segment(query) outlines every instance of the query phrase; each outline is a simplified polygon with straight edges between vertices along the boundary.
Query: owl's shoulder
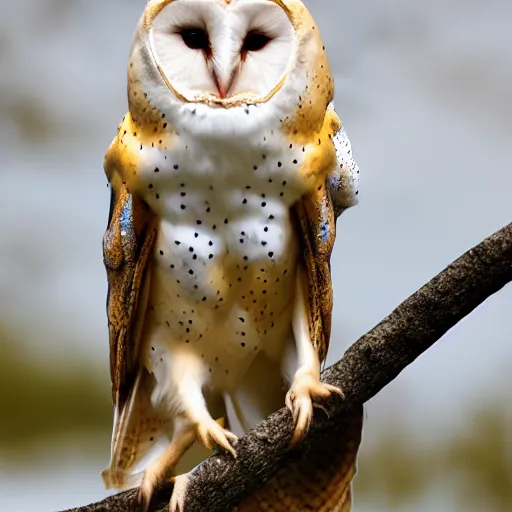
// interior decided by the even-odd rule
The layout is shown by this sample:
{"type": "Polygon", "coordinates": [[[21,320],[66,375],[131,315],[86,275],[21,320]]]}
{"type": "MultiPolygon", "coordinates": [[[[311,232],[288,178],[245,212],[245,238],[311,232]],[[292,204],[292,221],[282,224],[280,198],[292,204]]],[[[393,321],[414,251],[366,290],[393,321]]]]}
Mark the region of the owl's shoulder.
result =
{"type": "Polygon", "coordinates": [[[117,132],[105,155],[103,164],[107,177],[110,181],[116,172],[122,177],[125,183],[135,191],[137,187],[137,177],[141,170],[151,164],[151,154],[155,151],[164,152],[170,149],[175,142],[176,134],[163,116],[158,124],[135,119],[129,111],[123,118],[118,127],[117,132]]]}

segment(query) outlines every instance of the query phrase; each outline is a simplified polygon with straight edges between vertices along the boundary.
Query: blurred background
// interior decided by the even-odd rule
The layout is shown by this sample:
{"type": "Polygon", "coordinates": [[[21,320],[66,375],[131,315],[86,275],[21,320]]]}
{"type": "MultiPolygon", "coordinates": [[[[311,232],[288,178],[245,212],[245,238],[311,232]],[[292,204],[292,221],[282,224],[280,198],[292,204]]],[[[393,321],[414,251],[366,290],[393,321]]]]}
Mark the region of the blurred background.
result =
{"type": "MultiPolygon", "coordinates": [[[[109,197],[101,160],[126,109],[125,70],[134,27],[144,7],[145,0],[20,0],[2,3],[0,22],[0,479],[0,509],[12,511],[56,511],[106,497],[100,474],[109,460],[111,414],[105,305],[106,281],[102,260],[101,241],[107,218],[109,197]]],[[[424,3],[405,0],[308,0],[324,36],[337,82],[336,105],[350,136],[362,174],[360,205],[341,216],[334,260],[335,322],[329,361],[337,360],[346,348],[409,295],[467,249],[512,220],[512,65],[512,3],[507,0],[432,0],[424,3]]],[[[512,511],[512,341],[512,286],[507,287],[478,308],[366,406],[366,425],[355,491],[357,511],[512,511]]]]}

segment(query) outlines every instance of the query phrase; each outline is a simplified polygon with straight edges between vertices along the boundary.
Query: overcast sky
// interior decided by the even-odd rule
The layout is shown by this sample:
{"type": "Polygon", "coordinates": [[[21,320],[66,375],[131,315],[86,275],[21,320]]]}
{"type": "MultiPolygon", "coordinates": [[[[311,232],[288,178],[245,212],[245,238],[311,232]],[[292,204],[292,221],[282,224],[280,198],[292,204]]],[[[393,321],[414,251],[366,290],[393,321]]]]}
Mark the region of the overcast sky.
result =
{"type": "MultiPolygon", "coordinates": [[[[433,0],[424,3],[405,0],[310,0],[308,4],[324,36],[336,80],[336,107],[351,139],[354,153],[361,170],[360,204],[340,217],[333,266],[336,303],[330,361],[338,359],[345,348],[385,316],[406,297],[471,246],[512,220],[512,146],[511,141],[512,91],[512,4],[508,1],[433,0]]],[[[0,294],[2,322],[26,341],[27,357],[68,370],[90,362],[101,368],[100,377],[108,387],[108,346],[105,313],[106,284],[101,249],[109,201],[101,160],[125,111],[125,69],[133,32],[145,0],[19,0],[5,3],[0,21],[0,168],[0,294]],[[23,140],[17,123],[21,104],[38,112],[33,142],[23,140]]],[[[510,286],[485,303],[417,361],[367,407],[366,444],[391,412],[417,428],[410,432],[418,441],[464,426],[465,403],[509,394],[512,356],[512,290],[510,286]]],[[[38,510],[49,511],[103,496],[100,472],[109,457],[78,468],[70,456],[41,482],[38,475],[7,476],[0,467],[0,494],[17,502],[9,509],[24,512],[37,498],[38,510]],[[29,478],[44,495],[19,497],[19,489],[29,478]]]]}

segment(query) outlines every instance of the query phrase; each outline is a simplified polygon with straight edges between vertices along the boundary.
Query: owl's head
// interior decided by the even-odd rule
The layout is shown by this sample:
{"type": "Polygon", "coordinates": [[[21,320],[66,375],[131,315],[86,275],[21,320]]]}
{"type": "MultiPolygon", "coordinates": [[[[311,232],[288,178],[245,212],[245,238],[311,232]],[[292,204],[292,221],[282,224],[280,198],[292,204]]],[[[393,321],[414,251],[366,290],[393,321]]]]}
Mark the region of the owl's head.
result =
{"type": "Polygon", "coordinates": [[[268,120],[269,116],[282,118],[293,115],[299,101],[307,101],[306,95],[314,95],[313,87],[322,88],[326,104],[332,100],[332,80],[322,41],[315,23],[300,0],[149,0],[137,30],[130,60],[129,81],[130,110],[139,110],[141,93],[159,112],[168,116],[174,126],[186,120],[187,110],[196,113],[199,108],[203,114],[221,120],[225,118],[233,119],[234,111],[247,112],[247,106],[260,107],[253,110],[260,123],[268,120]]]}

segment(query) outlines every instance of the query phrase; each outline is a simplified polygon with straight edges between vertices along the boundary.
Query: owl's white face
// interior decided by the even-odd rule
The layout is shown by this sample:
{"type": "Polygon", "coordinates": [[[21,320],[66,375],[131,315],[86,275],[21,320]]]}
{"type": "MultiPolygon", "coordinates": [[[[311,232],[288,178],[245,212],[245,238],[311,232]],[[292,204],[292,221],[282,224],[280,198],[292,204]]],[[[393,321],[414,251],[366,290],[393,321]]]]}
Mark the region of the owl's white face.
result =
{"type": "Polygon", "coordinates": [[[175,0],[163,7],[154,19],[149,32],[149,41],[153,57],[165,82],[178,98],[186,102],[201,102],[219,104],[225,107],[246,103],[266,102],[280,88],[293,63],[297,49],[295,31],[286,11],[272,0],[175,0]]]}

